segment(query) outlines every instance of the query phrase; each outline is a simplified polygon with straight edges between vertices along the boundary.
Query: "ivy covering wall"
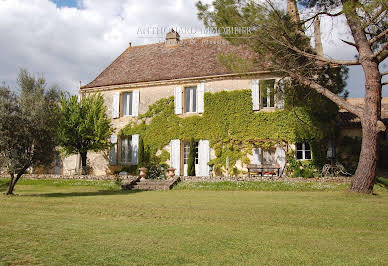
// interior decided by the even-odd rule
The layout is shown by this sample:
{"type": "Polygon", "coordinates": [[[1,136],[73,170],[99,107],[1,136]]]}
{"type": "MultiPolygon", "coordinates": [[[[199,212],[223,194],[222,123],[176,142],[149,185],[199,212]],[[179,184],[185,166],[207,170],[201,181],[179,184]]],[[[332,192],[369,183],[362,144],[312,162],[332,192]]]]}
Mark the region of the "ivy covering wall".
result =
{"type": "Polygon", "coordinates": [[[169,153],[164,151],[156,157],[157,150],[161,150],[173,139],[190,140],[193,136],[196,140],[205,139],[210,140],[210,145],[215,151],[217,158],[211,161],[218,170],[224,165],[228,156],[232,167],[238,160],[245,164],[249,163],[246,153],[251,153],[252,147],[272,147],[277,143],[286,143],[293,144],[298,141],[318,142],[330,134],[330,128],[327,124],[323,123],[303,107],[295,107],[274,112],[262,111],[256,112],[252,111],[251,90],[237,90],[228,92],[224,91],[213,93],[205,93],[205,112],[200,115],[181,117],[174,114],[174,97],[163,98],[151,105],[146,113],[139,115],[137,121],[126,126],[119,134],[125,136],[139,134],[143,137],[145,145],[149,146],[154,159],[164,163],[169,157],[169,153]]]}

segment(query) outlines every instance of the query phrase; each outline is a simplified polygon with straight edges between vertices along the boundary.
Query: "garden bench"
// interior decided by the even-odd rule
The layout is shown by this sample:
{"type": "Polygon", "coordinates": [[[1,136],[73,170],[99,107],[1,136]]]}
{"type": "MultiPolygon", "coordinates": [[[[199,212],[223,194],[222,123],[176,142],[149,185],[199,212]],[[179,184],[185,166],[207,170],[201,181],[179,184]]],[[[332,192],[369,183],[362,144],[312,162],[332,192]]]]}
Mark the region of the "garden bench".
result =
{"type": "Polygon", "coordinates": [[[249,164],[247,168],[248,170],[248,177],[252,177],[250,176],[255,173],[255,174],[259,176],[270,175],[271,177],[274,176],[280,176],[280,166],[276,165],[265,165],[253,164],[249,164]]]}

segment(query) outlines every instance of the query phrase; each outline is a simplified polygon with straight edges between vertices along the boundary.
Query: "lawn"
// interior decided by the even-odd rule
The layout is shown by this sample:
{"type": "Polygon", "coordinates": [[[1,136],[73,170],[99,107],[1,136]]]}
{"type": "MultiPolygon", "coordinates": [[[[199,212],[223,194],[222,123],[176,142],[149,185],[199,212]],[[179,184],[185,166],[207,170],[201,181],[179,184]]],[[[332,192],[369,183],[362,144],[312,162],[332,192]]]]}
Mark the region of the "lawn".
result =
{"type": "MultiPolygon", "coordinates": [[[[377,195],[360,196],[348,193],[344,185],[313,187],[303,184],[293,186],[295,191],[288,191],[278,184],[274,185],[247,184],[240,186],[226,183],[224,191],[221,184],[181,184],[173,191],[153,192],[121,192],[113,181],[61,181],[47,180],[43,181],[24,180],[16,186],[18,196],[11,197],[0,195],[0,264],[106,265],[143,264],[328,264],[382,265],[387,263],[388,253],[388,191],[380,186],[375,189],[377,195]]],[[[5,180],[0,180],[0,190],[5,191],[5,180]]]]}

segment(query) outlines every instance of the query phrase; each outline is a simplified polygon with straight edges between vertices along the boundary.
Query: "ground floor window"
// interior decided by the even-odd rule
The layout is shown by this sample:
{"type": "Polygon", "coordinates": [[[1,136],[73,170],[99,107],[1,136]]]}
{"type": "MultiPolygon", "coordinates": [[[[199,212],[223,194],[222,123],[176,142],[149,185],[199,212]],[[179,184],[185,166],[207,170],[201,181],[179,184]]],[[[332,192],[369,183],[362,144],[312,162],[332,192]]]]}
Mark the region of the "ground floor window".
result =
{"type": "MultiPolygon", "coordinates": [[[[190,151],[190,143],[188,142],[183,142],[183,164],[186,165],[188,164],[189,155],[190,151]]],[[[196,145],[196,149],[195,164],[197,164],[199,163],[198,158],[198,142],[196,142],[195,145],[196,145]]]]}
{"type": "Polygon", "coordinates": [[[276,163],[275,149],[267,149],[255,148],[253,151],[253,163],[255,164],[272,165],[276,163]]]}
{"type": "Polygon", "coordinates": [[[311,153],[311,148],[309,143],[304,142],[302,143],[297,143],[296,146],[296,159],[299,160],[308,160],[312,158],[311,153]]]}
{"type": "Polygon", "coordinates": [[[132,158],[132,151],[131,138],[129,137],[125,138],[121,138],[120,145],[120,161],[122,164],[126,164],[131,162],[132,158]]]}

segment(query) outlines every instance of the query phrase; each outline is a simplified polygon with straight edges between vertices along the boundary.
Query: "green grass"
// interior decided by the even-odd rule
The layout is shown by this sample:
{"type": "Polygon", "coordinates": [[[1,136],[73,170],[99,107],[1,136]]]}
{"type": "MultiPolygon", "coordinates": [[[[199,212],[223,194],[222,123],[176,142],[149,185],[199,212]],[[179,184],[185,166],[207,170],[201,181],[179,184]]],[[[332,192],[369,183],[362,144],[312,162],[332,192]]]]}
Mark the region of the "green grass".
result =
{"type": "MultiPolygon", "coordinates": [[[[182,184],[172,191],[154,192],[122,192],[114,182],[105,181],[22,180],[16,187],[17,196],[9,197],[0,195],[0,264],[99,265],[148,264],[260,264],[365,265],[382,265],[387,263],[388,251],[388,191],[383,187],[377,187],[375,195],[357,195],[346,192],[346,185],[315,189],[305,183],[299,185],[292,191],[285,185],[258,182],[237,184],[213,184],[204,189],[204,183],[182,184]],[[251,191],[258,190],[280,190],[278,191],[251,191]]],[[[0,191],[6,190],[5,180],[0,180],[0,191]]]]}

